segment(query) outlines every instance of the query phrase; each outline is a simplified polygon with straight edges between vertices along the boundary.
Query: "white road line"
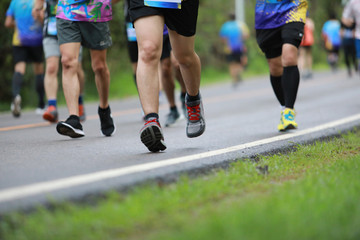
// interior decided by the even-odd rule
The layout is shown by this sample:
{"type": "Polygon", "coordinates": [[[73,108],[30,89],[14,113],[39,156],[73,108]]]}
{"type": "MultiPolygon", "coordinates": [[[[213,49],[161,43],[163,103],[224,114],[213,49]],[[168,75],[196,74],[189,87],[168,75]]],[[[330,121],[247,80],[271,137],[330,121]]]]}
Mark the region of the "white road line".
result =
{"type": "Polygon", "coordinates": [[[168,159],[157,162],[144,164],[122,168],[107,170],[93,173],[85,174],[67,178],[21,186],[19,187],[10,188],[0,191],[0,203],[15,200],[39,194],[43,194],[49,192],[66,188],[74,187],[79,185],[92,183],[108,179],[155,169],[193,161],[199,159],[215,156],[248,148],[262,145],[274,142],[285,140],[296,137],[335,127],[340,125],[349,123],[355,121],[360,120],[360,114],[358,114],[311,128],[290,133],[256,141],[207,152],[176,158],[168,159]]]}

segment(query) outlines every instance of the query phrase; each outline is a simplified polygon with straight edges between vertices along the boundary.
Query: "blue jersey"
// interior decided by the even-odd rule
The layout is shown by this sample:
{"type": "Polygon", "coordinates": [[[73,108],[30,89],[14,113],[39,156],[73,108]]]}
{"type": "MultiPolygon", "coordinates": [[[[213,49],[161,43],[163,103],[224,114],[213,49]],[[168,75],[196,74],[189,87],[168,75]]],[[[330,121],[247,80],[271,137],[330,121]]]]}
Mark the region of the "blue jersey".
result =
{"type": "Polygon", "coordinates": [[[293,22],[301,22],[305,23],[306,18],[306,14],[308,6],[307,0],[257,0],[255,8],[255,29],[268,29],[280,27],[288,23],[293,22]]]}
{"type": "Polygon", "coordinates": [[[327,42],[328,40],[330,45],[337,47],[340,46],[341,42],[340,30],[341,26],[340,22],[337,20],[329,20],[327,21],[326,21],[322,29],[322,34],[326,36],[327,42]]]}
{"type": "Polygon", "coordinates": [[[226,40],[227,44],[227,48],[232,52],[238,52],[243,50],[243,46],[242,33],[241,29],[239,25],[236,21],[226,21],[222,26],[220,30],[220,37],[224,38],[226,40]]]}
{"type": "Polygon", "coordinates": [[[13,46],[42,46],[42,26],[40,22],[35,21],[31,14],[34,2],[34,0],[12,0],[8,9],[5,16],[10,16],[14,18],[16,22],[15,30],[13,38],[13,46]]]}

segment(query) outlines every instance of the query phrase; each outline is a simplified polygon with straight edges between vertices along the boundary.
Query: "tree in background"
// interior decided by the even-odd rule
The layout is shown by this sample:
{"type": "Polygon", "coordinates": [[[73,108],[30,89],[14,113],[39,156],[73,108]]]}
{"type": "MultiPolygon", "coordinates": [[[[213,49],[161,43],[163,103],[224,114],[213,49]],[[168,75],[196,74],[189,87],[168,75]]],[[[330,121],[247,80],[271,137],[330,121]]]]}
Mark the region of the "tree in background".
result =
{"type": "Polygon", "coordinates": [[[0,31],[0,71],[1,75],[0,80],[0,101],[1,105],[5,103],[8,111],[10,108],[10,103],[12,99],[11,84],[13,71],[12,52],[12,47],[11,43],[12,37],[12,31],[4,27],[5,15],[10,3],[10,0],[4,0],[0,2],[0,10],[1,8],[0,15],[1,22],[0,31]]]}

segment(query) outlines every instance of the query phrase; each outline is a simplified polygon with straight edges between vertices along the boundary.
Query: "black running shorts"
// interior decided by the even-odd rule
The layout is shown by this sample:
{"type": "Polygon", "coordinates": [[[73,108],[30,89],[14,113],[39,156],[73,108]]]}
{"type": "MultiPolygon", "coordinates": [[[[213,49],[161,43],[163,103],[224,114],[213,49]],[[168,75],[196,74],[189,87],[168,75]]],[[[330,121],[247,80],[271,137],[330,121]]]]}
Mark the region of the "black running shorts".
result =
{"type": "Polygon", "coordinates": [[[304,23],[300,22],[293,22],[284,25],[278,28],[270,29],[256,29],[256,37],[258,45],[265,54],[268,59],[277,57],[281,56],[282,52],[282,46],[286,43],[291,44],[298,48],[302,40],[304,32],[304,23]]]}
{"type": "Polygon", "coordinates": [[[170,30],[176,31],[180,35],[189,37],[195,35],[196,31],[197,20],[198,14],[199,0],[187,0],[182,2],[181,9],[173,9],[161,8],[149,7],[144,5],[144,0],[130,0],[130,5],[129,10],[131,21],[134,22],[139,18],[147,16],[158,15],[162,15],[165,19],[165,23],[170,30]]]}
{"type": "MultiPolygon", "coordinates": [[[[137,63],[138,61],[138,48],[137,41],[128,41],[127,44],[129,55],[130,59],[132,63],[137,63]]],[[[160,59],[162,60],[170,57],[171,50],[171,46],[170,42],[169,37],[168,35],[164,35],[163,38],[163,45],[162,54],[160,59]]]]}
{"type": "Polygon", "coordinates": [[[41,46],[34,47],[24,46],[13,46],[13,60],[15,64],[19,62],[27,62],[42,63],[44,59],[43,47],[41,46]]]}
{"type": "Polygon", "coordinates": [[[59,45],[66,43],[79,42],[85,47],[96,50],[102,50],[107,48],[112,45],[112,41],[108,22],[91,22],[71,21],[58,18],[56,24],[57,28],[58,38],[59,45]]]}
{"type": "Polygon", "coordinates": [[[237,52],[233,52],[229,54],[226,55],[226,58],[227,62],[231,63],[232,62],[241,63],[241,58],[243,55],[243,53],[239,51],[237,52]]]}

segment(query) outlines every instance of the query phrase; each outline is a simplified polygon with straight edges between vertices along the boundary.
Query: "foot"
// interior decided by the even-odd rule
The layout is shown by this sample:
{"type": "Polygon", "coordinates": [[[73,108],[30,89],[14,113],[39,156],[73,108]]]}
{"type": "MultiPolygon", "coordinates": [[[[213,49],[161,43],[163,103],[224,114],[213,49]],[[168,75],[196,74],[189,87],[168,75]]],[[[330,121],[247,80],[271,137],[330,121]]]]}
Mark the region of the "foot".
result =
{"type": "Polygon", "coordinates": [[[82,125],[80,123],[79,117],[75,115],[70,115],[68,119],[65,122],[61,121],[58,123],[56,128],[58,133],[62,135],[68,136],[72,138],[75,138],[84,137],[85,135],[83,131],[82,125]]]}
{"type": "Polygon", "coordinates": [[[140,131],[140,137],[143,144],[147,147],[149,151],[154,152],[164,151],[166,148],[162,131],[159,121],[155,118],[149,118],[145,123],[143,127],[140,131]]]}
{"type": "Polygon", "coordinates": [[[165,127],[169,127],[174,125],[175,124],[181,119],[180,116],[180,115],[177,109],[174,109],[170,110],[170,112],[167,116],[166,122],[165,123],[165,127]]]}
{"type": "Polygon", "coordinates": [[[104,136],[110,136],[115,133],[116,129],[115,124],[114,126],[113,118],[112,118],[110,106],[109,105],[106,109],[98,108],[98,114],[100,119],[101,127],[101,131],[104,136]]]}
{"type": "Polygon", "coordinates": [[[55,106],[49,106],[43,114],[43,119],[48,121],[52,123],[54,123],[58,121],[58,112],[55,106]]]}
{"type": "Polygon", "coordinates": [[[46,110],[45,107],[38,107],[37,109],[36,107],[35,113],[38,115],[43,115],[46,110]]]}
{"type": "MultiPolygon", "coordinates": [[[[201,98],[198,100],[194,101],[186,101],[187,112],[186,117],[187,115],[187,125],[186,132],[188,137],[190,138],[197,137],[203,134],[205,130],[205,123],[203,107],[202,103],[201,98]]],[[[186,99],[187,100],[187,96],[186,99]]]]}
{"type": "Polygon", "coordinates": [[[281,112],[281,118],[280,123],[278,126],[278,130],[281,131],[285,131],[293,129],[297,129],[298,125],[295,121],[295,118],[296,114],[294,110],[294,109],[287,108],[281,112]]]}
{"type": "Polygon", "coordinates": [[[20,95],[16,95],[16,96],[13,100],[12,104],[11,105],[11,110],[14,117],[20,117],[21,113],[21,97],[20,95]]]}

